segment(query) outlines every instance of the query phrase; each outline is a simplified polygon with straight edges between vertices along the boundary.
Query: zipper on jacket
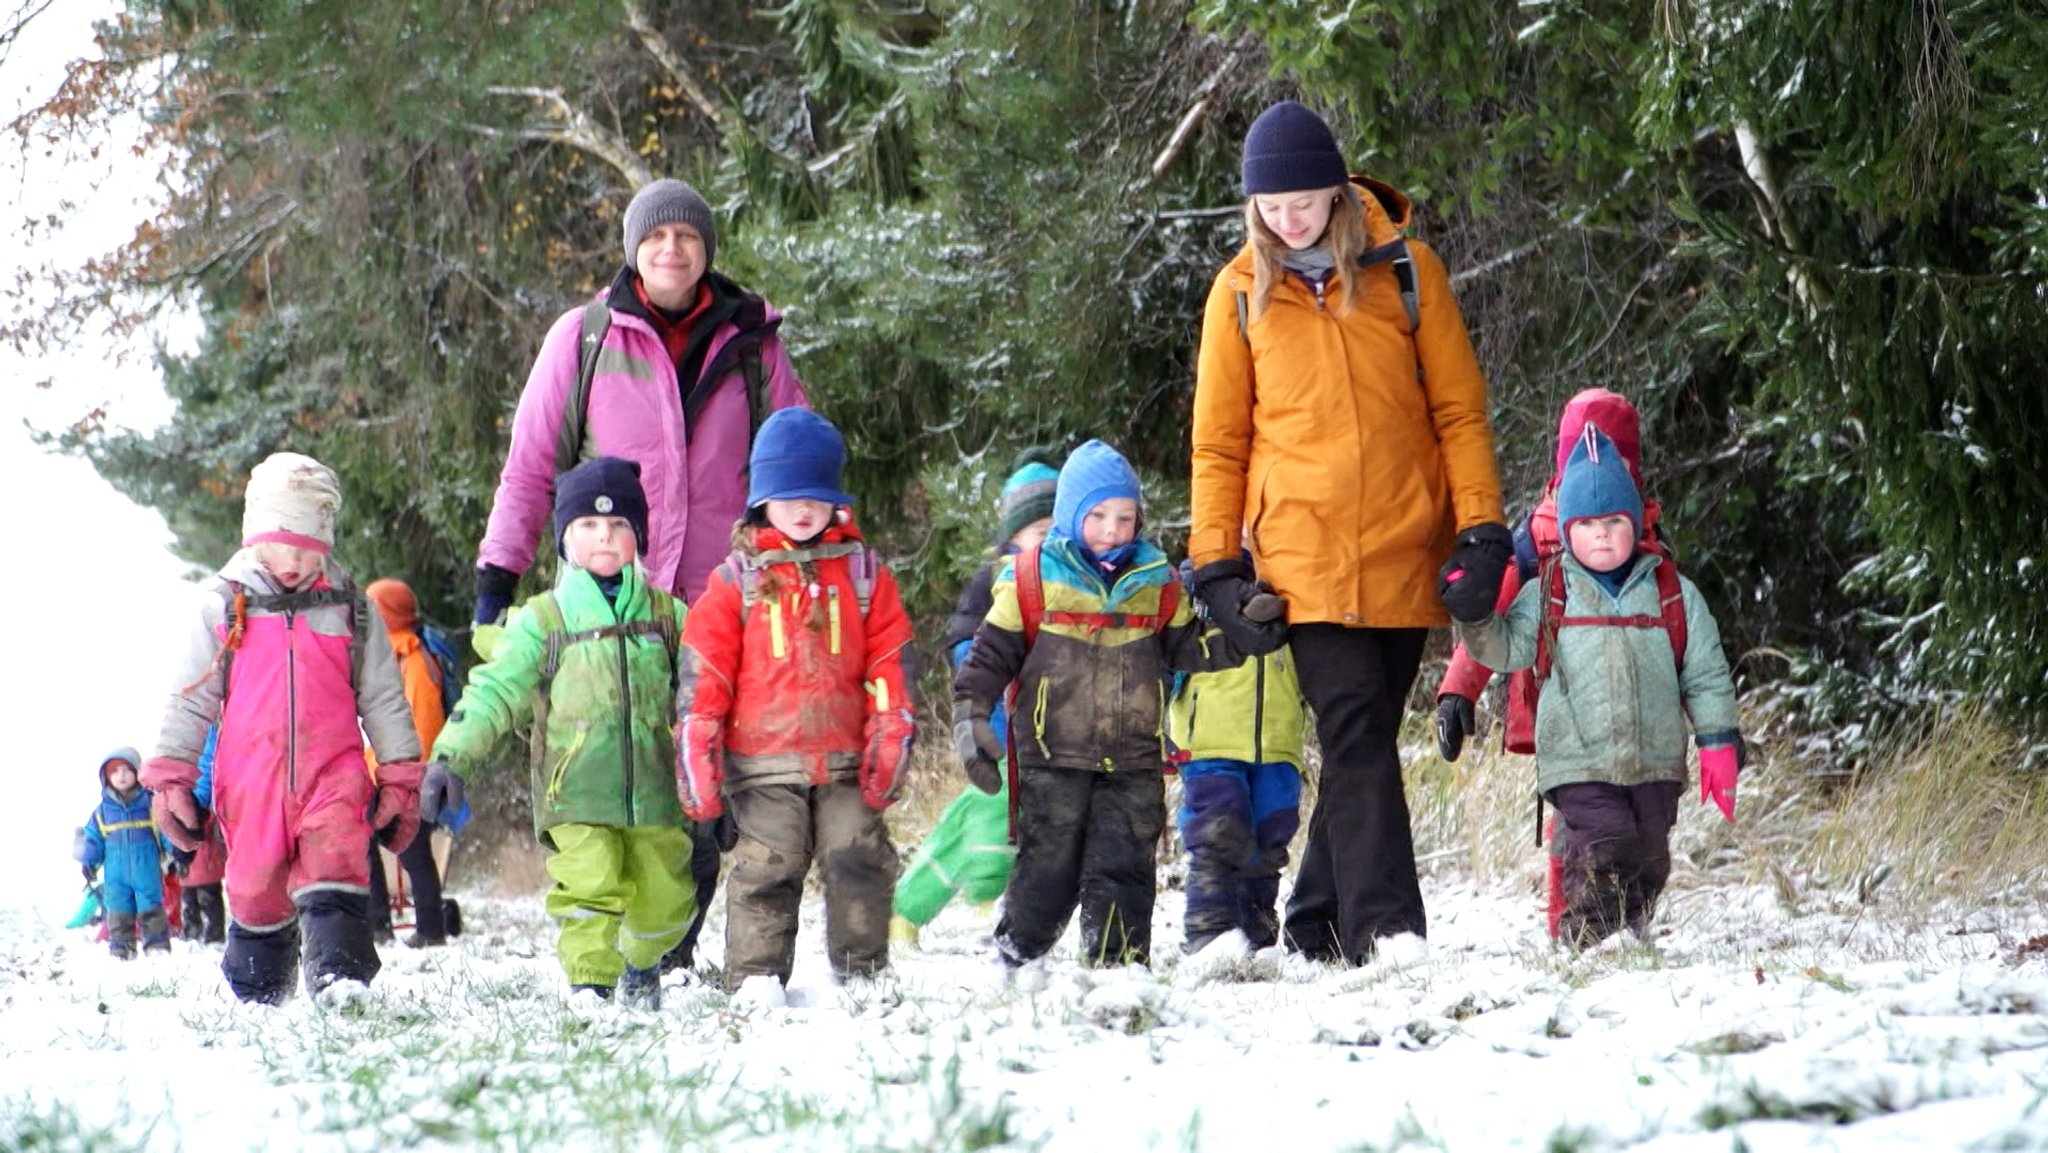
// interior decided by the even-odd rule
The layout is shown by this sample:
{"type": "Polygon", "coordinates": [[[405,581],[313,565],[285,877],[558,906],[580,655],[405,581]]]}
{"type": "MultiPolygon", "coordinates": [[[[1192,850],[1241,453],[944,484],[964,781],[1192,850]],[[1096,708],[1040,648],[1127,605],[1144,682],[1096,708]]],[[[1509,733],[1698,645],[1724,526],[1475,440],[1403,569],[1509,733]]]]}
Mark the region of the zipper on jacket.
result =
{"type": "Polygon", "coordinates": [[[296,794],[296,754],[298,746],[296,694],[296,639],[295,632],[296,610],[287,609],[285,613],[287,678],[287,735],[285,751],[287,766],[287,788],[289,794],[296,794]]]}
{"type": "Polygon", "coordinates": [[[636,825],[634,745],[631,687],[629,669],[628,636],[622,632],[617,636],[619,678],[622,706],[621,759],[624,773],[627,826],[636,825]]]}
{"type": "Polygon", "coordinates": [[[1254,764],[1263,766],[1263,726],[1266,692],[1266,654],[1256,658],[1254,732],[1254,764]]]}

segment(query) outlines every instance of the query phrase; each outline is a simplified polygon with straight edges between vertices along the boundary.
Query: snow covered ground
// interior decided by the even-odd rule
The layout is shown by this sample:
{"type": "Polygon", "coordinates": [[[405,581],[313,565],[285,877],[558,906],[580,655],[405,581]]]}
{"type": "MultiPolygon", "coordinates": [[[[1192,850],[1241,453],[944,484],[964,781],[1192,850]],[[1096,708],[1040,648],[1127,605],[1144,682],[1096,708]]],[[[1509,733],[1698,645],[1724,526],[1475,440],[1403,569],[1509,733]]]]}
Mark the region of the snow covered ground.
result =
{"type": "MultiPolygon", "coordinates": [[[[1432,956],[1411,970],[1339,970],[1279,956],[1208,966],[1177,956],[1179,893],[1163,893],[1156,968],[1090,972],[1072,963],[1072,934],[1037,988],[1004,983],[991,957],[986,910],[950,908],[886,978],[839,989],[830,983],[811,922],[785,1006],[750,1004],[674,974],[658,1015],[566,999],[538,898],[464,900],[468,934],[446,951],[387,950],[380,979],[276,1008],[240,1006],[226,993],[212,948],[117,963],[54,910],[0,912],[0,1148],[373,1149],[407,1146],[636,1149],[1093,1150],[1780,1150],[2048,1148],[2048,921],[2033,898],[1907,926],[1861,904],[1789,916],[1770,889],[1696,888],[1674,894],[1655,945],[1616,944],[1573,958],[1550,949],[1530,900],[1431,884],[1432,956]]],[[[717,914],[705,950],[716,959],[717,914]]]]}

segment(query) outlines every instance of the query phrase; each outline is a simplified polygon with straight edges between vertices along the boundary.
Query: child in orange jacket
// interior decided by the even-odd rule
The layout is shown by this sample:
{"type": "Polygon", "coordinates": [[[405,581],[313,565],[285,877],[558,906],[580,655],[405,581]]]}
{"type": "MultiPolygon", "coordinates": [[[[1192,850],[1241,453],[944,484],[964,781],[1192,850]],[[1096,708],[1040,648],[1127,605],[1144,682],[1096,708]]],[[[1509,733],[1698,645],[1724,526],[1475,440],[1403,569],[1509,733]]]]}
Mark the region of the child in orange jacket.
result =
{"type": "Polygon", "coordinates": [[[824,873],[827,955],[836,977],[872,974],[888,964],[887,928],[898,861],[881,816],[901,787],[915,730],[907,662],[912,629],[891,573],[862,541],[840,481],[846,453],[838,430],[808,409],[783,409],[763,423],[751,454],[747,513],[735,530],[736,551],[718,568],[685,622],[677,711],[678,774],[685,812],[698,821],[714,820],[729,808],[738,837],[728,884],[725,980],[729,992],[759,975],[789,982],[805,879],[814,859],[824,873]]]}

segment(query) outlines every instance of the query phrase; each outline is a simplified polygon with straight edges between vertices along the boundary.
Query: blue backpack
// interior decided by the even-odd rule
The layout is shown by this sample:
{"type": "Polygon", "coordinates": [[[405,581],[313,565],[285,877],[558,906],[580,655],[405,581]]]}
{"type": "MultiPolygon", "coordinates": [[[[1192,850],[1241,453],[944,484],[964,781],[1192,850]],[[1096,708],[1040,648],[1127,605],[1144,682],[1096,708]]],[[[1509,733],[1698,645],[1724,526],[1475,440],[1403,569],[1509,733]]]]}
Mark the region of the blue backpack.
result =
{"type": "Polygon", "coordinates": [[[425,648],[433,660],[437,680],[441,689],[444,715],[452,715],[462,692],[462,684],[458,651],[449,635],[437,626],[422,623],[418,627],[418,633],[425,648]]]}

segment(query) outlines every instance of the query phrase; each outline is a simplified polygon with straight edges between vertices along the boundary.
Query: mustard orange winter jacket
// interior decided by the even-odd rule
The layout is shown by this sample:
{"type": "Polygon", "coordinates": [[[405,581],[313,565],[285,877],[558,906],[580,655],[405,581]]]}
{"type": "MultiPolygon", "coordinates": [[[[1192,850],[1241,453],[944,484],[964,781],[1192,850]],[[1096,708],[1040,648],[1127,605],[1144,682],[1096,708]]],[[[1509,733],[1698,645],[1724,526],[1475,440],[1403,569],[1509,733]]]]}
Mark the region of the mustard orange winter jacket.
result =
{"type": "Polygon", "coordinates": [[[1191,558],[1197,566],[1239,555],[1241,528],[1248,527],[1255,567],[1289,602],[1289,620],[1376,627],[1434,627],[1449,623],[1436,595],[1437,576],[1459,529],[1503,519],[1488,412],[1487,390],[1440,259],[1423,243],[1409,240],[1419,294],[1419,330],[1412,335],[1391,262],[1410,212],[1406,197],[1382,183],[1355,176],[1365,209],[1369,241],[1351,311],[1339,314],[1341,269],[1320,296],[1292,273],[1275,287],[1265,311],[1240,332],[1237,296],[1253,292],[1253,259],[1249,245],[1216,275],[1203,317],[1193,418],[1191,558]]]}

